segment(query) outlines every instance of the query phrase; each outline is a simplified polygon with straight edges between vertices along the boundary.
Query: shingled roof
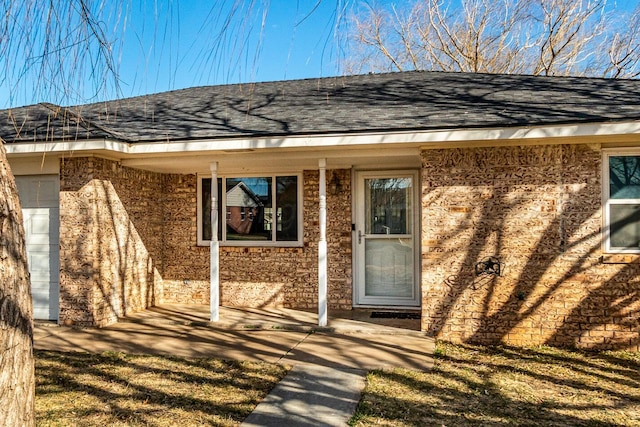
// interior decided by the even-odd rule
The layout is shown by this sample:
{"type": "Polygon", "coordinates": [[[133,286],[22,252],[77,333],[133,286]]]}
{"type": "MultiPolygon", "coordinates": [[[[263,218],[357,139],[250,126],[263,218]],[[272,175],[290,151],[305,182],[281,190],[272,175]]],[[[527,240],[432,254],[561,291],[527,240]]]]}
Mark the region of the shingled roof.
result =
{"type": "Polygon", "coordinates": [[[105,138],[128,142],[143,142],[266,136],[312,135],[331,133],[343,133],[484,128],[640,120],[640,80],[614,80],[608,79],[430,72],[403,72],[272,82],[198,87],[112,101],[67,107],[61,107],[46,103],[0,111],[0,137],[6,142],[67,140],[105,138]]]}

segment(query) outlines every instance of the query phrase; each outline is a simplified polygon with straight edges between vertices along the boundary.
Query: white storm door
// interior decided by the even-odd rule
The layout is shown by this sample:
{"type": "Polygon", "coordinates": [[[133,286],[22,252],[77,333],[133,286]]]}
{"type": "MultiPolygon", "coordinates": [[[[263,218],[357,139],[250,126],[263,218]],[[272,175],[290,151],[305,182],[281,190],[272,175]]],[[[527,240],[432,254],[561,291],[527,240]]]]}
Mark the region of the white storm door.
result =
{"type": "Polygon", "coordinates": [[[418,173],[414,171],[401,171],[381,172],[357,172],[356,177],[356,213],[355,246],[356,250],[355,305],[369,305],[414,307],[420,305],[420,295],[418,283],[418,227],[417,194],[418,173]]]}
{"type": "Polygon", "coordinates": [[[59,304],[59,182],[58,175],[43,175],[39,176],[16,176],[16,183],[22,208],[25,233],[25,240],[31,283],[34,315],[34,319],[45,320],[58,320],[59,304]]]}

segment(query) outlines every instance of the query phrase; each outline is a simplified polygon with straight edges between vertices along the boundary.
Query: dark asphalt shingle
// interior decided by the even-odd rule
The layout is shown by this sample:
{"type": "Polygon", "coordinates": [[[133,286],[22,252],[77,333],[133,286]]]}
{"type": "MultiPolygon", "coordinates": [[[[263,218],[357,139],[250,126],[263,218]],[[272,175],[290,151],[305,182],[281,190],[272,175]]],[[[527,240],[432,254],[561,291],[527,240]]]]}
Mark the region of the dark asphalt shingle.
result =
{"type": "Polygon", "coordinates": [[[130,142],[313,134],[499,127],[640,120],[640,80],[613,80],[609,79],[429,72],[406,72],[272,82],[199,87],[131,98],[62,108],[48,104],[42,104],[0,111],[0,137],[7,142],[107,138],[130,142]]]}

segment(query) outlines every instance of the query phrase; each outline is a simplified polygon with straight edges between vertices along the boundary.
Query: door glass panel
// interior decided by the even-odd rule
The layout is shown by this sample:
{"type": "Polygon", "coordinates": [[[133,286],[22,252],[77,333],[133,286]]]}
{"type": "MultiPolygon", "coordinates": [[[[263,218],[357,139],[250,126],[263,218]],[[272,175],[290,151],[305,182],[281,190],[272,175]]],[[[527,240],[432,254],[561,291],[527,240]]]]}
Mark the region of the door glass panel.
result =
{"type": "Polygon", "coordinates": [[[413,270],[413,246],[412,239],[368,238],[365,243],[365,296],[372,297],[412,297],[414,285],[413,270]]]}
{"type": "Polygon", "coordinates": [[[411,234],[412,224],[412,179],[408,176],[398,178],[376,178],[364,180],[365,190],[365,234],[397,234],[404,235],[411,234]]]}

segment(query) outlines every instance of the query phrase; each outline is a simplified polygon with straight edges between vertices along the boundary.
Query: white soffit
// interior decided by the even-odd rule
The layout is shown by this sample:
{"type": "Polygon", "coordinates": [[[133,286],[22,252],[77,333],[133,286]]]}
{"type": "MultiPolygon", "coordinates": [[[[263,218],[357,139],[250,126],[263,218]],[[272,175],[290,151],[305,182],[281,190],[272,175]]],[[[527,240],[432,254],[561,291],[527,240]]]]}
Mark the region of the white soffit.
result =
{"type": "Polygon", "coordinates": [[[313,148],[320,149],[363,146],[396,145],[400,144],[420,146],[438,146],[446,143],[447,147],[454,143],[478,142],[493,143],[524,142],[531,141],[540,142],[551,139],[640,135],[640,121],[618,123],[595,123],[587,124],[459,130],[454,129],[429,131],[319,135],[309,136],[292,136],[182,141],[126,143],[107,139],[80,140],[57,142],[20,142],[5,144],[7,154],[62,153],[74,153],[104,151],[131,156],[178,153],[189,153],[218,151],[225,152],[273,149],[304,149],[313,148]]]}
{"type": "Polygon", "coordinates": [[[14,156],[11,158],[10,165],[14,176],[25,175],[44,174],[55,175],[59,174],[59,168],[60,164],[59,157],[54,155],[49,155],[48,153],[35,156],[14,156]]]}

